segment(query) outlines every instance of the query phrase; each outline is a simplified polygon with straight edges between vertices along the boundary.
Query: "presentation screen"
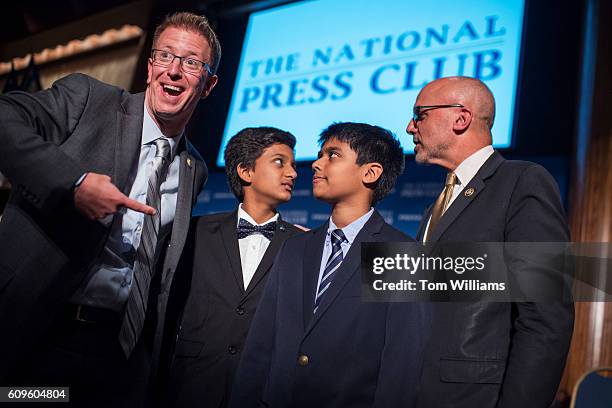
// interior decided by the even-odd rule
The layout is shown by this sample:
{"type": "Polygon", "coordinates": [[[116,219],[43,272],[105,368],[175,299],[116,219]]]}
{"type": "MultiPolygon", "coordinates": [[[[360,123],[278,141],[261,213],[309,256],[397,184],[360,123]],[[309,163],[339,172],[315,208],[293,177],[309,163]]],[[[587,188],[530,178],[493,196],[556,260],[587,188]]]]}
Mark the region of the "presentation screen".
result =
{"type": "Polygon", "coordinates": [[[254,13],[249,19],[217,164],[223,166],[223,150],[229,138],[245,127],[272,126],[289,131],[297,137],[296,160],[314,160],[318,151],[317,138],[321,131],[333,122],[344,121],[364,122],[388,128],[399,137],[406,153],[412,153],[414,145],[405,132],[418,92],[426,83],[441,77],[460,75],[479,78],[489,86],[496,98],[497,110],[493,133],[494,147],[505,148],[511,145],[523,22],[524,0],[439,0],[432,2],[417,0],[320,0],[298,2],[254,13]]]}

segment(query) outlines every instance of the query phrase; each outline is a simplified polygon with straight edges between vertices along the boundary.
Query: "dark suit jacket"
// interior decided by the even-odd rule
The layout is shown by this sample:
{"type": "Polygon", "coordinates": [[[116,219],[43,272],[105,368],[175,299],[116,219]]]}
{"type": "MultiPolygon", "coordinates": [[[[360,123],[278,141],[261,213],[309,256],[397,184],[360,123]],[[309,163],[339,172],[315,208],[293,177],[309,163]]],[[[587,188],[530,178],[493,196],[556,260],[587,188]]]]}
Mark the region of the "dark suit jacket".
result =
{"type": "Polygon", "coordinates": [[[375,212],[357,236],[314,315],[313,306],[327,224],[318,229],[288,240],[281,249],[272,269],[269,280],[249,334],[234,386],[230,406],[237,408],[256,406],[285,407],[412,407],[416,396],[421,366],[422,352],[427,335],[428,319],[428,305],[416,303],[366,303],[361,300],[360,242],[412,241],[412,239],[385,223],[379,213],[375,212]]]}
{"type": "MultiPolygon", "coordinates": [[[[432,334],[426,353],[418,407],[549,408],[559,384],[570,342],[573,326],[573,305],[556,303],[499,303],[474,302],[470,303],[435,303],[432,334]]],[[[545,169],[534,163],[505,160],[497,151],[485,163],[465,189],[474,188],[472,196],[460,194],[447,210],[430,236],[428,245],[438,242],[564,242],[570,239],[556,183],[545,169]]],[[[421,239],[430,214],[429,210],[424,213],[417,238],[421,239]]],[[[529,273],[509,263],[510,274],[529,273]]]]}
{"type": "MultiPolygon", "coordinates": [[[[189,265],[191,278],[191,292],[185,307],[170,376],[167,406],[186,407],[222,407],[227,406],[232,383],[248,331],[267,280],[268,272],[280,247],[286,239],[303,232],[294,226],[279,219],[276,231],[248,287],[244,290],[243,279],[237,233],[237,210],[229,213],[213,214],[194,219],[193,265],[189,265]]],[[[189,256],[187,249],[184,255],[189,256]]]]}
{"type": "MultiPolygon", "coordinates": [[[[0,170],[7,175],[14,188],[0,223],[0,330],[0,382],[30,349],[35,339],[46,330],[55,315],[80,285],[88,269],[105,244],[109,229],[98,222],[89,220],[74,208],[72,192],[74,183],[85,172],[89,171],[108,175],[119,189],[129,195],[128,175],[138,161],[144,109],[144,94],[131,94],[81,74],[74,74],[58,81],[48,90],[32,94],[17,92],[0,97],[0,170]]],[[[179,186],[175,216],[171,235],[160,269],[159,293],[156,313],[160,317],[154,349],[159,352],[159,335],[163,329],[169,289],[187,234],[192,206],[207,176],[206,166],[190,144],[185,140],[180,153],[179,186]]]]}

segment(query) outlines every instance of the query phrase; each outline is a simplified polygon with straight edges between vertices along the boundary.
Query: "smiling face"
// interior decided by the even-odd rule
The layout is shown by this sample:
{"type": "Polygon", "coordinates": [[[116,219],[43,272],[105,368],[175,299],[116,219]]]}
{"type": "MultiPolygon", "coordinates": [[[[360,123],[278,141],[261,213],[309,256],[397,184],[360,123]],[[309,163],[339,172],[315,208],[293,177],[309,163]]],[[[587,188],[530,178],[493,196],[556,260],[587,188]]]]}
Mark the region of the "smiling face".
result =
{"type": "MultiPolygon", "coordinates": [[[[163,66],[149,58],[148,63],[148,69],[147,88],[145,98],[145,104],[149,113],[166,136],[176,136],[184,128],[191,116],[199,100],[206,97],[216,84],[218,78],[214,75],[210,77],[205,68],[198,74],[184,72],[177,57],[167,66],[163,66]]],[[[171,26],[162,32],[154,46],[155,49],[166,51],[181,57],[190,57],[207,63],[211,63],[211,51],[207,40],[199,33],[171,26]]]]}
{"type": "Polygon", "coordinates": [[[351,149],[348,143],[331,138],[322,147],[319,153],[318,158],[312,165],[313,173],[313,194],[315,198],[331,204],[335,204],[341,201],[352,201],[363,195],[372,194],[364,185],[363,180],[364,167],[357,164],[357,153],[351,149]]]}
{"type": "Polygon", "coordinates": [[[244,195],[244,201],[256,201],[260,203],[264,203],[273,208],[282,203],[288,202],[291,198],[295,179],[297,176],[293,151],[288,145],[278,143],[267,147],[256,161],[253,169],[247,170],[238,169],[241,178],[250,184],[243,187],[244,195]]]}

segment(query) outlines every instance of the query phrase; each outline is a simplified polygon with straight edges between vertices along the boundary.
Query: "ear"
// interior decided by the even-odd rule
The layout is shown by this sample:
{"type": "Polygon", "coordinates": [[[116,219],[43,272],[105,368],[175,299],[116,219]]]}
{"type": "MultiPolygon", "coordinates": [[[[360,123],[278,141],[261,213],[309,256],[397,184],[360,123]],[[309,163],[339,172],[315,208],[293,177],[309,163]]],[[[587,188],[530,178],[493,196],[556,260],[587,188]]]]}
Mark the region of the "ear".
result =
{"type": "Polygon", "coordinates": [[[252,179],[252,171],[241,164],[238,164],[236,169],[239,177],[243,182],[247,183],[251,183],[252,179]]]}
{"type": "Polygon", "coordinates": [[[470,125],[473,118],[473,114],[470,109],[463,107],[465,108],[461,108],[458,114],[455,118],[453,125],[453,130],[459,132],[463,132],[468,129],[470,125]]]}
{"type": "Polygon", "coordinates": [[[153,62],[151,58],[148,58],[147,71],[147,78],[146,82],[147,86],[150,85],[150,84],[152,80],[152,76],[153,62]]]}
{"type": "Polygon", "coordinates": [[[368,163],[364,165],[364,170],[362,180],[364,184],[373,184],[379,180],[383,172],[383,167],[380,163],[372,162],[373,163],[368,163]]]}
{"type": "Polygon", "coordinates": [[[201,99],[205,99],[210,93],[217,83],[218,79],[219,78],[215,75],[211,75],[213,76],[209,76],[207,80],[203,90],[202,89],[201,99]]]}

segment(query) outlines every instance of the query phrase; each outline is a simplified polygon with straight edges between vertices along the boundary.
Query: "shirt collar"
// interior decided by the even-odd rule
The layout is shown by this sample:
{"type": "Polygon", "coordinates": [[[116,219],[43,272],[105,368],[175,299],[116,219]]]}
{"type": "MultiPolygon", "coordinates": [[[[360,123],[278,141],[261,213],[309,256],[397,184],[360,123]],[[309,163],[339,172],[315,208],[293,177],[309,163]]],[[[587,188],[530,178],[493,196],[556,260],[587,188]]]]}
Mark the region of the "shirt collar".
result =
{"type": "MultiPolygon", "coordinates": [[[[350,246],[358,234],[365,224],[370,218],[373,213],[374,209],[372,207],[368,212],[345,227],[341,228],[350,246]]],[[[326,234],[330,235],[332,231],[338,228],[334,223],[330,216],[329,222],[329,226],[326,234]]]]}
{"type": "Polygon", "coordinates": [[[472,179],[489,157],[495,152],[491,144],[478,150],[463,161],[454,171],[461,185],[466,186],[472,179]]]}
{"type": "Polygon", "coordinates": [[[161,131],[151,116],[147,109],[146,104],[144,108],[143,127],[141,141],[141,146],[152,144],[156,140],[160,138],[164,138],[170,143],[171,151],[171,159],[173,160],[176,154],[179,142],[184,134],[184,128],[181,132],[179,136],[175,137],[167,137],[163,135],[161,131]]]}
{"type": "Polygon", "coordinates": [[[256,226],[261,226],[278,220],[279,216],[278,212],[272,217],[266,221],[260,224],[255,221],[242,207],[242,203],[240,203],[238,209],[238,217],[237,224],[241,218],[256,226]]]}

